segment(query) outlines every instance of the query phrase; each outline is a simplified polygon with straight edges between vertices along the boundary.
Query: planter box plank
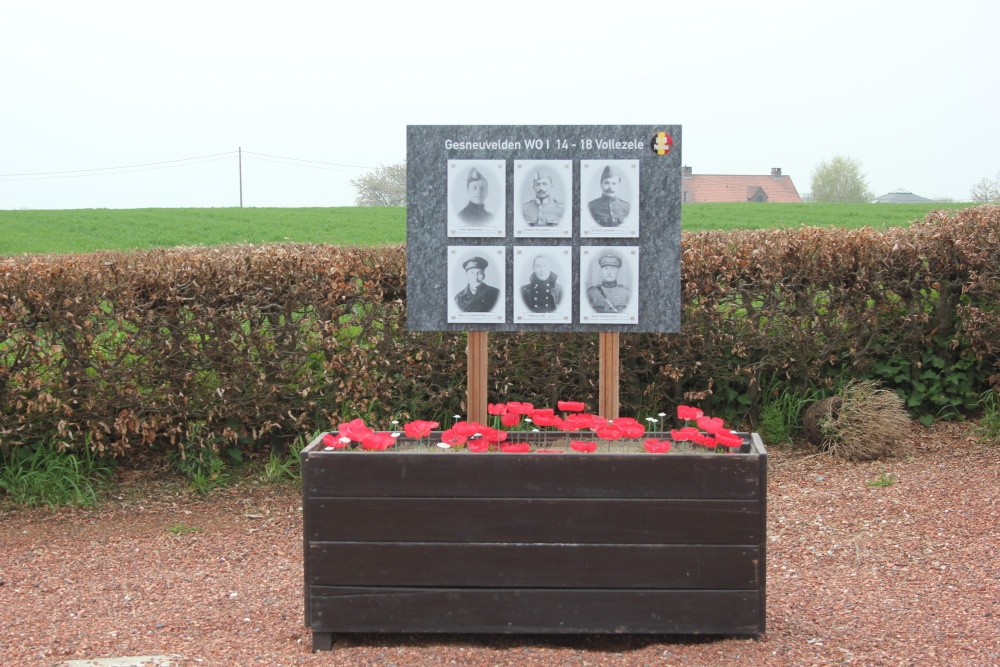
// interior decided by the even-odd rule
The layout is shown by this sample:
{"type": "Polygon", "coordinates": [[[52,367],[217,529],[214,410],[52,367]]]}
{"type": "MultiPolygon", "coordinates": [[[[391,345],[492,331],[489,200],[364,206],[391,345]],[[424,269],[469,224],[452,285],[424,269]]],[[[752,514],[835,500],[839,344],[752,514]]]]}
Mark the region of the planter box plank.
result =
{"type": "Polygon", "coordinates": [[[349,587],[341,589],[321,588],[314,594],[312,611],[314,636],[334,632],[395,632],[468,633],[471,628],[483,633],[608,633],[755,634],[758,630],[754,619],[760,596],[756,591],[567,590],[425,589],[392,589],[349,587]]]}
{"type": "Polygon", "coordinates": [[[756,500],[760,493],[760,479],[755,455],[642,455],[568,454],[564,455],[437,453],[391,453],[325,452],[303,472],[304,489],[309,497],[386,497],[553,498],[647,498],[756,500]],[[650,463],[657,458],[669,458],[669,465],[650,463]]]}
{"type": "Polygon", "coordinates": [[[312,543],[309,556],[313,566],[309,585],[358,585],[399,587],[554,588],[745,589],[756,590],[759,585],[757,567],[759,556],[757,547],[689,545],[483,544],[432,543],[312,543]]]}
{"type": "Polygon", "coordinates": [[[663,455],[615,453],[546,455],[451,452],[391,452],[323,451],[319,438],[302,452],[306,623],[313,629],[314,650],[331,647],[333,633],[381,632],[498,633],[667,633],[758,634],[766,629],[766,451],[757,434],[752,434],[749,454],[678,453],[663,455]]]}
{"type": "Polygon", "coordinates": [[[509,499],[456,498],[309,498],[309,512],[312,517],[308,536],[309,542],[540,542],[547,543],[574,542],[592,544],[756,544],[760,538],[759,505],[757,501],[705,500],[509,499]]]}

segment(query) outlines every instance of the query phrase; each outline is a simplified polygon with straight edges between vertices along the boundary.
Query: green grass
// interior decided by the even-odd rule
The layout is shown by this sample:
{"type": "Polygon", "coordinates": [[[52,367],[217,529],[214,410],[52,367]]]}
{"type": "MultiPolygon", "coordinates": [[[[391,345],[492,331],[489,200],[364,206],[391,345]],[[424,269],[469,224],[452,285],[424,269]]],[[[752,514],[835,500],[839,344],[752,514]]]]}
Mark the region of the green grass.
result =
{"type": "MultiPolygon", "coordinates": [[[[300,242],[371,246],[406,242],[406,209],[402,207],[341,207],[337,208],[246,208],[108,209],[0,211],[0,254],[85,252],[104,249],[131,249],[193,245],[210,246],[239,243],[300,242]]],[[[682,208],[683,230],[689,231],[811,226],[870,227],[882,228],[907,224],[938,208],[963,208],[973,204],[936,204],[914,205],[866,204],[686,204],[682,208]]]]}
{"type": "Polygon", "coordinates": [[[35,446],[23,446],[15,449],[8,456],[0,455],[0,498],[5,496],[15,504],[32,506],[97,505],[100,491],[109,485],[114,462],[109,458],[100,457],[89,451],[89,443],[85,443],[82,452],[63,450],[53,443],[42,443],[35,446]]]}
{"type": "Polygon", "coordinates": [[[241,243],[300,242],[371,246],[406,242],[406,209],[401,207],[362,208],[356,207],[335,208],[223,208],[179,209],[104,209],[0,211],[0,254],[85,252],[106,249],[131,249],[193,245],[210,246],[241,243]]]}
{"type": "Polygon", "coordinates": [[[736,228],[749,229],[808,226],[825,227],[832,226],[849,228],[870,227],[882,229],[892,226],[905,226],[911,222],[923,220],[930,211],[942,209],[959,209],[975,206],[971,203],[884,204],[816,203],[798,204],[709,203],[705,204],[684,204],[682,211],[682,228],[686,231],[723,230],[736,228]]]}

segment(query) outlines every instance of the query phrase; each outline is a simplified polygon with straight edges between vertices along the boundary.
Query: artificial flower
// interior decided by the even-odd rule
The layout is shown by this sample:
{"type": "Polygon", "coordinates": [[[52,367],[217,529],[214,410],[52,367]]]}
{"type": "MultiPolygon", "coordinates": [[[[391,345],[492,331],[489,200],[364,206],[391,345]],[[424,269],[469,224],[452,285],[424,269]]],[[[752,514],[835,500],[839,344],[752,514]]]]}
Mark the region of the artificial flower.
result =
{"type": "Polygon", "coordinates": [[[525,403],[513,401],[508,401],[507,406],[508,412],[512,412],[516,414],[523,415],[529,414],[535,407],[530,403],[525,403]]]}
{"type": "Polygon", "coordinates": [[[709,433],[716,433],[724,429],[724,422],[721,418],[717,418],[702,416],[695,419],[698,427],[709,433]]]}
{"type": "Polygon", "coordinates": [[[700,431],[695,427],[685,427],[678,430],[671,430],[671,438],[675,441],[679,442],[684,441],[693,441],[696,436],[700,435],[700,431]]]}
{"type": "Polygon", "coordinates": [[[467,440],[467,436],[460,435],[453,429],[448,429],[441,433],[441,441],[450,445],[463,445],[467,440]]]}
{"type": "Polygon", "coordinates": [[[599,438],[603,439],[614,440],[621,439],[624,434],[620,428],[612,424],[606,424],[596,428],[596,433],[599,438]]]}
{"type": "Polygon", "coordinates": [[[525,442],[519,443],[501,444],[500,447],[504,453],[523,453],[530,452],[530,445],[525,442]]]}
{"type": "Polygon", "coordinates": [[[363,437],[362,445],[365,450],[376,451],[383,451],[387,449],[395,443],[395,439],[390,434],[386,433],[374,432],[363,437]]]}
{"type": "Polygon", "coordinates": [[[487,452],[491,443],[481,439],[477,439],[469,442],[467,446],[470,452],[479,453],[487,452]]]}
{"type": "Polygon", "coordinates": [[[686,421],[691,420],[695,420],[704,415],[703,411],[698,408],[684,405],[679,405],[677,409],[677,415],[679,419],[686,421]]]}
{"type": "Polygon", "coordinates": [[[487,409],[489,414],[496,416],[505,414],[507,411],[507,405],[502,403],[492,404],[494,403],[489,403],[487,409]]]}
{"type": "Polygon", "coordinates": [[[511,428],[519,426],[521,419],[521,415],[515,412],[508,411],[501,416],[501,421],[502,425],[511,428]]]}
{"type": "Polygon", "coordinates": [[[644,441],[644,447],[647,452],[654,453],[668,453],[671,449],[672,443],[668,440],[660,440],[653,438],[649,438],[644,441]]]}
{"type": "Polygon", "coordinates": [[[583,453],[590,453],[596,451],[597,443],[592,441],[571,441],[570,446],[575,451],[583,453]]]}
{"type": "Polygon", "coordinates": [[[418,440],[424,437],[429,436],[433,429],[438,427],[439,423],[435,421],[419,420],[415,420],[404,424],[404,431],[409,438],[418,440]]]}
{"type": "Polygon", "coordinates": [[[560,411],[569,412],[574,412],[578,413],[584,411],[586,406],[583,402],[573,401],[558,401],[557,406],[560,411]]]}

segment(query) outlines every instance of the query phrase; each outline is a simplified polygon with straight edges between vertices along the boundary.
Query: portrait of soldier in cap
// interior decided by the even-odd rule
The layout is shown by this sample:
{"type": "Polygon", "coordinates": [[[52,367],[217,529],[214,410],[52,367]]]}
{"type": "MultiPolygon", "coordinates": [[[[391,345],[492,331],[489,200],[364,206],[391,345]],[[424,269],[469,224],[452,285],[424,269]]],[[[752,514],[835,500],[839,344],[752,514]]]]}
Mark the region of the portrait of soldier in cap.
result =
{"type": "Polygon", "coordinates": [[[480,171],[473,166],[468,172],[466,180],[466,190],[468,197],[468,204],[456,214],[464,222],[468,224],[484,224],[492,221],[494,215],[485,209],[485,203],[489,193],[488,182],[480,171]]]}
{"type": "Polygon", "coordinates": [[[598,263],[601,279],[600,283],[590,286],[586,291],[586,296],[591,307],[596,313],[620,313],[626,310],[629,304],[631,296],[629,288],[619,282],[619,274],[623,265],[623,261],[617,253],[609,251],[598,256],[598,263]]]}
{"type": "Polygon", "coordinates": [[[462,312],[488,312],[493,310],[499,300],[500,290],[485,283],[485,272],[489,264],[485,258],[477,256],[468,259],[462,264],[468,284],[454,297],[455,303],[462,312]]]}
{"type": "Polygon", "coordinates": [[[601,197],[588,202],[588,208],[592,217],[596,223],[602,227],[617,227],[623,223],[628,216],[631,208],[630,203],[619,198],[619,190],[622,180],[620,174],[608,164],[600,174],[601,197]]]}
{"type": "Polygon", "coordinates": [[[532,180],[532,186],[534,193],[534,198],[522,204],[522,211],[526,224],[531,227],[550,227],[560,225],[565,209],[564,202],[557,200],[553,191],[553,178],[546,171],[534,170],[532,180]]]}
{"type": "Polygon", "coordinates": [[[520,288],[521,297],[526,307],[533,313],[551,313],[555,311],[563,299],[563,289],[558,280],[558,276],[553,270],[553,259],[545,254],[538,254],[532,261],[532,271],[528,283],[520,288]]]}

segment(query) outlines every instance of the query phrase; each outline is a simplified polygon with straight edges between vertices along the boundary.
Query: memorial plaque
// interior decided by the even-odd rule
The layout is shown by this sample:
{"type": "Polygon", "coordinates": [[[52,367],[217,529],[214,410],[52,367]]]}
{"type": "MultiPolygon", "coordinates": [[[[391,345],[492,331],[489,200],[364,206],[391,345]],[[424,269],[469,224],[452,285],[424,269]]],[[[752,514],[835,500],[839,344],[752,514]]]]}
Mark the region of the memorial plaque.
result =
{"type": "Polygon", "coordinates": [[[678,125],[612,126],[409,126],[407,132],[407,325],[412,330],[677,332],[680,328],[681,132],[678,125]]]}

